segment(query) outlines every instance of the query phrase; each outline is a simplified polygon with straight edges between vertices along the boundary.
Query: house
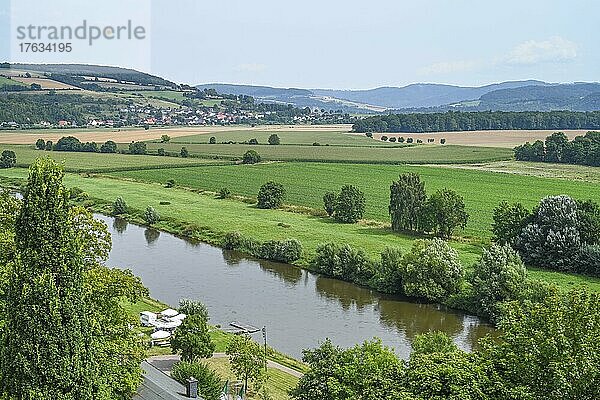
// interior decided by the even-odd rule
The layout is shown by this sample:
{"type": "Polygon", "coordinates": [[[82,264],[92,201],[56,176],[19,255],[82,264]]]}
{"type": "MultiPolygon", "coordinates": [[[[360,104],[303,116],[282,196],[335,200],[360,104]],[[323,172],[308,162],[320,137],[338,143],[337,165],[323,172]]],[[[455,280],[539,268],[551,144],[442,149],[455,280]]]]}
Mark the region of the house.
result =
{"type": "MultiPolygon", "coordinates": [[[[155,367],[144,361],[141,366],[144,373],[142,383],[139,387],[137,393],[134,395],[133,400],[176,400],[187,399],[185,387],[155,367]]],[[[196,396],[196,399],[203,400],[202,398],[196,396]]]]}

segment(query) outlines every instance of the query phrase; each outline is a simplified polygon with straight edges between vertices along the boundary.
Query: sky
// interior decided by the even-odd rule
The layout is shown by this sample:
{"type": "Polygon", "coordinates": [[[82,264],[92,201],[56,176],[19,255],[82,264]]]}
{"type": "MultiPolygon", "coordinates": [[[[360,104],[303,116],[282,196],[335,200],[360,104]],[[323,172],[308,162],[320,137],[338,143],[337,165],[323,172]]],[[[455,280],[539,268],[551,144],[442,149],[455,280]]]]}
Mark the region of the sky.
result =
{"type": "MultiPolygon", "coordinates": [[[[509,80],[536,79],[553,82],[599,81],[600,61],[600,2],[596,0],[519,0],[490,1],[478,0],[371,0],[367,1],[313,0],[294,1],[274,0],[111,0],[89,2],[70,0],[12,0],[10,41],[14,42],[14,26],[37,10],[38,25],[53,14],[52,24],[62,20],[73,24],[85,17],[98,24],[120,23],[128,18],[147,27],[147,40],[143,43],[124,42],[115,47],[113,41],[80,48],[79,54],[43,56],[54,62],[86,62],[137,68],[182,83],[195,84],[213,82],[264,85],[283,87],[357,89],[425,82],[473,86],[509,80]]],[[[16,51],[13,42],[9,57],[13,61],[27,58],[16,51]]],[[[6,45],[0,42],[0,55],[6,56],[6,45]]],[[[0,23],[0,34],[7,30],[0,23]]],[[[50,62],[38,58],[33,62],[50,62]]]]}

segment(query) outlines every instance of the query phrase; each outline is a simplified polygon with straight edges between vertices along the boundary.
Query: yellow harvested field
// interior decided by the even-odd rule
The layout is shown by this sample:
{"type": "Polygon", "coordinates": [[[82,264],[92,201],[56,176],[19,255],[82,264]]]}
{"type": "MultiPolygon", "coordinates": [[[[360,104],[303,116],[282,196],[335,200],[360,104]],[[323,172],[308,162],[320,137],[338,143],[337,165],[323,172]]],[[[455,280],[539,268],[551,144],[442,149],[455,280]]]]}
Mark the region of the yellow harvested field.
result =
{"type": "Polygon", "coordinates": [[[70,85],[50,79],[46,78],[32,77],[30,78],[18,76],[19,77],[15,76],[11,79],[18,81],[27,85],[30,85],[34,83],[38,84],[44,89],[70,89],[81,90],[74,86],[70,85]]]}
{"type": "Polygon", "coordinates": [[[397,138],[402,137],[407,138],[420,139],[426,142],[429,137],[435,139],[435,143],[439,143],[441,138],[445,138],[447,144],[460,145],[511,148],[523,144],[528,141],[533,142],[537,140],[543,140],[548,136],[555,132],[559,131],[563,132],[571,139],[576,136],[585,134],[588,130],[560,130],[496,130],[474,131],[448,132],[424,133],[389,133],[381,134],[377,133],[372,136],[379,140],[383,135],[397,138]]]}
{"type": "Polygon", "coordinates": [[[146,130],[142,128],[124,129],[60,129],[13,131],[6,131],[0,132],[0,143],[9,144],[34,144],[38,138],[55,141],[64,136],[74,136],[83,142],[94,141],[99,143],[111,140],[121,143],[127,143],[133,141],[143,141],[160,139],[161,135],[166,134],[172,138],[202,134],[237,131],[267,130],[273,132],[294,130],[299,133],[306,131],[333,132],[352,129],[350,125],[295,126],[289,125],[281,125],[277,126],[254,126],[197,127],[153,128],[146,130]]]}

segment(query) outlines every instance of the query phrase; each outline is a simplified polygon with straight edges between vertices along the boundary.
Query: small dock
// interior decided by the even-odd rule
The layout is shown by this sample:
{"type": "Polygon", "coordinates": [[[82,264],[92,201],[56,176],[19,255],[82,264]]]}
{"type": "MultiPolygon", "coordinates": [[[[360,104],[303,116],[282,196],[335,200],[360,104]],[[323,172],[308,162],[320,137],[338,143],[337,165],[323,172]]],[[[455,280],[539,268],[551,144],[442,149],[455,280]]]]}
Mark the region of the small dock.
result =
{"type": "Polygon", "coordinates": [[[262,330],[260,328],[247,324],[236,321],[234,321],[229,324],[231,326],[222,328],[221,330],[228,333],[241,334],[253,334],[262,330]]]}

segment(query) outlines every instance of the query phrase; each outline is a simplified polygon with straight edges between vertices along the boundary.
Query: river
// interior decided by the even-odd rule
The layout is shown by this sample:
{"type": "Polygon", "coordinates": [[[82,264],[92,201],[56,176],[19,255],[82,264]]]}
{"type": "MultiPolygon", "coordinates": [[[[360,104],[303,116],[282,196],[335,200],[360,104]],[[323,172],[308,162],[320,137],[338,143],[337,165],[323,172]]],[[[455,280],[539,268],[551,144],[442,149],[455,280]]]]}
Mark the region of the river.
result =
{"type": "MultiPolygon", "coordinates": [[[[201,300],[209,310],[212,324],[228,325],[233,320],[260,327],[267,326],[269,346],[300,359],[302,349],[316,347],[327,337],[340,346],[348,347],[374,337],[381,338],[384,344],[393,348],[400,357],[407,358],[411,348],[410,344],[415,335],[432,330],[439,330],[448,333],[459,347],[466,350],[471,350],[479,338],[494,330],[489,325],[482,322],[476,317],[449,310],[442,306],[409,302],[397,296],[386,295],[345,282],[325,277],[285,264],[252,259],[240,254],[205,244],[187,241],[170,234],[128,223],[124,220],[100,215],[95,216],[106,222],[112,235],[113,245],[107,265],[131,269],[149,289],[152,297],[176,307],[181,298],[201,300]]],[[[255,338],[261,340],[260,333],[255,338]]]]}

